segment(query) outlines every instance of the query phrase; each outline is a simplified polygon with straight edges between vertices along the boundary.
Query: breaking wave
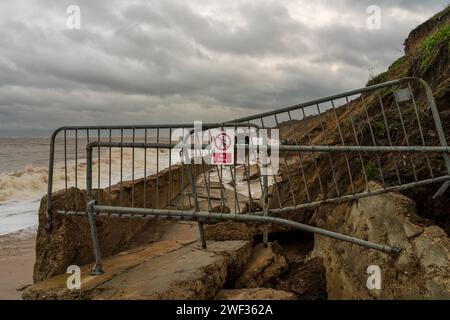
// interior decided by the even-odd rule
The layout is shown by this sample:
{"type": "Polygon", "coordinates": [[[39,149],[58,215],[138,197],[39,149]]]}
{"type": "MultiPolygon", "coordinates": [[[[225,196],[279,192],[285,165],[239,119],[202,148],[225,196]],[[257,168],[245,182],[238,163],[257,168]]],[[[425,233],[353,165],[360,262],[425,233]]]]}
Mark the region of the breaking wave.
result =
{"type": "MultiPolygon", "coordinates": [[[[48,177],[48,169],[44,167],[34,167],[30,165],[21,170],[17,170],[10,172],[0,173],[0,235],[5,234],[32,227],[36,227],[38,222],[37,214],[39,207],[40,199],[47,193],[48,177]]],[[[134,159],[134,178],[137,179],[156,172],[157,168],[161,170],[169,166],[169,152],[165,150],[160,150],[158,155],[156,150],[147,150],[145,156],[145,150],[135,148],[134,155],[132,149],[123,149],[122,154],[120,149],[111,149],[111,162],[108,150],[103,152],[98,160],[98,153],[94,155],[97,159],[93,160],[93,175],[94,187],[98,186],[98,175],[100,171],[100,188],[109,186],[110,175],[112,185],[120,181],[120,175],[124,180],[130,180],[133,176],[133,157],[134,159]]],[[[85,188],[86,166],[85,160],[72,160],[65,162],[57,162],[54,168],[53,191],[61,190],[66,187],[66,173],[67,175],[67,188],[75,186],[81,189],[85,188]]],[[[179,159],[176,152],[172,152],[171,163],[176,163],[179,159]]]]}

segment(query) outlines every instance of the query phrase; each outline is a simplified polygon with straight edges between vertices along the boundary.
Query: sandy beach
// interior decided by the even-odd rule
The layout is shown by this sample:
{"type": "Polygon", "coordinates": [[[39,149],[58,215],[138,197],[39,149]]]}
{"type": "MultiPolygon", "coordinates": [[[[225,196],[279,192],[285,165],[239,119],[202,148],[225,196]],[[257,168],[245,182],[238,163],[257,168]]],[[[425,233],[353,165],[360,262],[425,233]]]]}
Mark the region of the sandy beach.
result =
{"type": "Polygon", "coordinates": [[[21,293],[18,289],[23,288],[32,283],[33,266],[35,259],[35,242],[36,238],[35,231],[21,231],[23,232],[14,233],[0,236],[0,299],[2,300],[21,299],[21,293]]]}

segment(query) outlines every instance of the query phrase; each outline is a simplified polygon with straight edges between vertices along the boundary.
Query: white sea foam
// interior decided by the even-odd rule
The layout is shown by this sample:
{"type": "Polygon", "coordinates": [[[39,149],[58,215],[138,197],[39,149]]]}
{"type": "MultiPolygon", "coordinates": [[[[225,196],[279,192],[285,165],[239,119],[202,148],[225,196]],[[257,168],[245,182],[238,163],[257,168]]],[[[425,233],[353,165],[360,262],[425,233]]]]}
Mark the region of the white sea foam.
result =
{"type": "MultiPolygon", "coordinates": [[[[29,228],[36,228],[38,221],[38,212],[40,200],[47,192],[48,172],[47,167],[35,167],[28,165],[24,169],[0,173],[0,235],[6,234],[29,228]]],[[[93,160],[93,175],[94,187],[98,187],[98,166],[100,162],[100,188],[109,186],[109,175],[111,171],[111,184],[117,183],[120,179],[121,173],[124,181],[129,180],[133,177],[132,168],[133,153],[131,149],[124,149],[122,155],[119,149],[112,149],[111,162],[109,160],[109,153],[102,152],[99,162],[97,158],[93,160]]],[[[56,163],[54,171],[53,191],[65,189],[66,185],[65,178],[67,171],[67,187],[76,186],[81,189],[85,188],[86,166],[85,160],[73,160],[67,161],[67,168],[63,162],[56,163]]],[[[158,162],[159,170],[166,168],[169,162],[169,153],[164,150],[160,151],[157,159],[157,150],[147,150],[147,160],[145,165],[144,150],[136,149],[134,153],[134,178],[137,179],[156,172],[158,162]]],[[[176,163],[179,159],[176,153],[172,153],[171,163],[176,163]]]]}
{"type": "Polygon", "coordinates": [[[25,200],[23,201],[11,201],[4,203],[0,203],[0,235],[4,235],[26,229],[32,229],[29,231],[35,230],[38,223],[38,216],[37,214],[39,206],[39,200],[25,200]]]}

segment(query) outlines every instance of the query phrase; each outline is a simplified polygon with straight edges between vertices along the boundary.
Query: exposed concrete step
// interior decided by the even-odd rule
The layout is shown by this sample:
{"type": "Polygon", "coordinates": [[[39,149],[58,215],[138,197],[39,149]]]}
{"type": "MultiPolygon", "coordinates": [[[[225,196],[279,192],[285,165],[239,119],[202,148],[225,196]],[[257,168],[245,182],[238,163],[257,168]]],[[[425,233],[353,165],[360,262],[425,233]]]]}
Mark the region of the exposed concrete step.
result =
{"type": "Polygon", "coordinates": [[[226,282],[234,278],[242,272],[250,255],[251,249],[250,241],[236,241],[208,242],[208,249],[203,250],[198,242],[168,240],[157,242],[128,251],[122,253],[104,260],[105,274],[98,276],[89,275],[90,264],[82,267],[81,290],[70,290],[66,288],[67,274],[60,275],[35,284],[26,290],[23,295],[24,299],[212,299],[226,282]]]}

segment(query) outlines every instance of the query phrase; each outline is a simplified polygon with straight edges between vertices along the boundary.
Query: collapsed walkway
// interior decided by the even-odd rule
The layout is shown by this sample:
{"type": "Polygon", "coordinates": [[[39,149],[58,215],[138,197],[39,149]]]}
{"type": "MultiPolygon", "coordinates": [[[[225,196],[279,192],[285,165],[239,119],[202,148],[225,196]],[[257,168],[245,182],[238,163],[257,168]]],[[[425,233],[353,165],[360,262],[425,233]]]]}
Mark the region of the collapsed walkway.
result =
{"type": "MultiPolygon", "coordinates": [[[[189,240],[163,240],[124,252],[104,260],[106,273],[99,276],[90,276],[90,265],[81,267],[81,290],[68,290],[66,284],[69,274],[59,275],[38,283],[27,289],[23,295],[24,299],[212,299],[217,296],[221,299],[227,299],[238,298],[243,295],[250,297],[244,290],[221,290],[226,283],[235,278],[243,271],[251,252],[251,243],[247,241],[234,241],[208,242],[208,250],[202,250],[200,242],[189,240]]],[[[293,294],[277,290],[262,288],[252,288],[250,293],[256,298],[271,299],[295,299],[293,294]]]]}

